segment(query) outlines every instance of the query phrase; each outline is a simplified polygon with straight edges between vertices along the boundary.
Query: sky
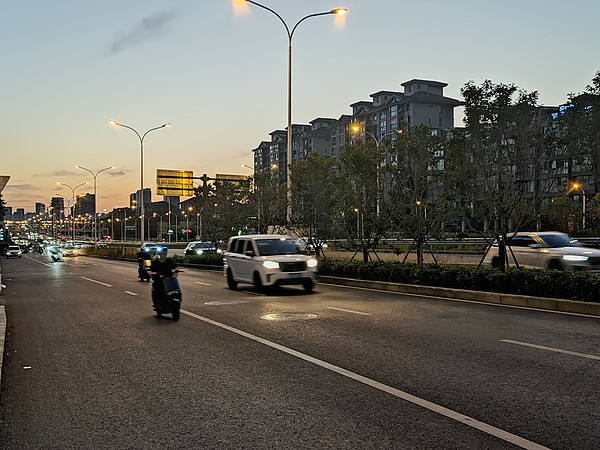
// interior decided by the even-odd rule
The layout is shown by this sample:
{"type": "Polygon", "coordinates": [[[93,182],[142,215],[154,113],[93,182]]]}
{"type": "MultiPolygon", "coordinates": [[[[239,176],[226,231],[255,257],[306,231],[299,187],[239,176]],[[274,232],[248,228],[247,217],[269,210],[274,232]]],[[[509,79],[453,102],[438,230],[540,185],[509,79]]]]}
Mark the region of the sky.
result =
{"type": "MultiPolygon", "coordinates": [[[[252,174],[240,164],[253,165],[252,150],[274,130],[285,128],[287,121],[287,36],[283,24],[271,13],[254,5],[228,0],[139,0],[92,2],[77,0],[1,0],[0,19],[0,174],[12,177],[2,194],[9,207],[34,211],[36,201],[48,205],[52,196],[72,197],[70,188],[56,186],[59,181],[74,187],[87,181],[89,185],[78,188],[76,194],[93,193],[91,173],[74,167],[78,164],[95,172],[109,166],[117,167],[97,175],[98,211],[129,205],[129,194],[140,188],[140,141],[132,130],[108,125],[112,119],[132,127],[141,134],[168,121],[173,126],[153,131],[144,138],[144,181],[156,200],[156,169],[192,170],[195,175],[252,174]]],[[[538,91],[541,106],[565,103],[570,93],[582,92],[600,68],[600,0],[509,0],[498,2],[475,0],[402,2],[397,0],[260,0],[279,14],[291,27],[304,16],[345,6],[350,11],[342,18],[328,14],[301,22],[293,37],[292,123],[306,123],[318,117],[337,118],[352,111],[349,105],[381,90],[402,91],[401,83],[415,78],[447,82],[444,95],[461,100],[460,89],[469,81],[513,84],[530,92],[538,91]]],[[[456,110],[455,126],[462,126],[462,114],[456,110]]]]}

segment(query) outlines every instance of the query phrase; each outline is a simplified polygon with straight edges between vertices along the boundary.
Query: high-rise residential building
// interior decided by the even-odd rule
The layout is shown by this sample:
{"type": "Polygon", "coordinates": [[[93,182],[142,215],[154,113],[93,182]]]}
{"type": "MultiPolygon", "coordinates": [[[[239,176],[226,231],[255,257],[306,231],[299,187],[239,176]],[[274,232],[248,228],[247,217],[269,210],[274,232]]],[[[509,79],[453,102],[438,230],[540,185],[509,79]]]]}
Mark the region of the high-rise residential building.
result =
{"type": "Polygon", "coordinates": [[[141,206],[143,200],[143,205],[147,205],[147,204],[151,203],[151,188],[145,188],[142,190],[138,190],[134,193],[130,194],[130,208],[137,211],[141,206]],[[141,195],[143,191],[143,196],[141,195]]]}
{"type": "MultiPolygon", "coordinates": [[[[337,158],[345,145],[359,139],[374,139],[378,142],[387,135],[391,137],[400,130],[422,124],[430,125],[434,134],[446,137],[448,130],[454,127],[454,108],[463,104],[458,100],[444,96],[443,90],[448,84],[437,81],[414,79],[401,84],[405,91],[379,91],[370,95],[371,101],[359,101],[351,104],[352,114],[342,115],[338,118],[316,118],[307,125],[296,124],[292,125],[292,163],[305,158],[310,151],[315,151],[324,156],[337,158]]],[[[285,182],[287,175],[287,130],[277,130],[270,133],[271,141],[262,141],[254,150],[254,167],[256,172],[268,170],[275,170],[281,182],[285,182]]]]}
{"type": "Polygon", "coordinates": [[[88,215],[93,216],[95,209],[95,194],[86,193],[85,195],[80,195],[76,196],[75,209],[74,213],[76,217],[81,215],[82,216],[88,215]]]}
{"type": "Polygon", "coordinates": [[[46,205],[45,204],[40,202],[36,202],[35,205],[35,213],[38,214],[44,213],[46,209],[46,205]]]}

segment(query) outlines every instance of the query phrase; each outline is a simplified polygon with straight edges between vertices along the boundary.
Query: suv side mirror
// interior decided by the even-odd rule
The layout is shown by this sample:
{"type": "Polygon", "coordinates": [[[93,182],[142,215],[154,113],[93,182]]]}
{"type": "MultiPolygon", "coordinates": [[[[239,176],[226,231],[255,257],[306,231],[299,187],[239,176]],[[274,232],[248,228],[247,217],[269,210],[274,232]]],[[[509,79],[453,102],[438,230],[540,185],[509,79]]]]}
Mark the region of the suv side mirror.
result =
{"type": "Polygon", "coordinates": [[[245,255],[249,257],[254,257],[254,252],[253,250],[249,250],[245,252],[245,255]]]}

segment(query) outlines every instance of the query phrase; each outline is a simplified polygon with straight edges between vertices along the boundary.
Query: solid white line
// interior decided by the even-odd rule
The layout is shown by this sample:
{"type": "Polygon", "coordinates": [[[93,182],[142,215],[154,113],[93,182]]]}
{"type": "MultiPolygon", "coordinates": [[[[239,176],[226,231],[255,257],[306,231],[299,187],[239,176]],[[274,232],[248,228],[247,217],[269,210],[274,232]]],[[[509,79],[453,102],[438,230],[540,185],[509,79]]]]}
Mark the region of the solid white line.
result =
{"type": "Polygon", "coordinates": [[[86,280],[92,282],[108,287],[113,287],[111,286],[113,285],[109,284],[95,280],[82,276],[81,277],[81,278],[86,280]]]}
{"type": "Polygon", "coordinates": [[[600,360],[600,356],[593,355],[575,352],[549,347],[523,342],[505,339],[500,341],[502,342],[524,346],[530,347],[538,349],[560,353],[571,355],[589,359],[600,360]]]}
{"type": "Polygon", "coordinates": [[[211,284],[197,281],[193,283],[206,286],[211,286],[211,284]]]}
{"type": "Polygon", "coordinates": [[[125,290],[127,291],[123,291],[126,293],[133,296],[138,296],[139,294],[129,291],[125,290]]]}
{"type": "Polygon", "coordinates": [[[327,307],[325,308],[339,311],[346,312],[350,313],[364,315],[369,316],[372,314],[361,312],[345,309],[333,307],[327,307]]]}
{"type": "Polygon", "coordinates": [[[394,388],[334,365],[273,342],[267,340],[235,328],[198,315],[186,310],[181,310],[181,313],[237,334],[321,367],[390,394],[414,404],[422,407],[471,427],[479,430],[526,449],[545,449],[547,448],[528,440],[462,414],[394,388]]]}

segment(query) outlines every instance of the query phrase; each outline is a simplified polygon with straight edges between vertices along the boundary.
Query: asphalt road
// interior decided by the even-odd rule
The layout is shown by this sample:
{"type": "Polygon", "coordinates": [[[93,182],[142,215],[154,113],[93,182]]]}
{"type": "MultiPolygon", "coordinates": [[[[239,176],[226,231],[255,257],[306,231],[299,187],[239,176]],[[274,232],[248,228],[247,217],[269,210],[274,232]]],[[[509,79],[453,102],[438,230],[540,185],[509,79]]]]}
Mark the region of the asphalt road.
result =
{"type": "Polygon", "coordinates": [[[137,281],[135,263],[78,257],[51,264],[47,256],[27,256],[2,262],[8,327],[0,399],[0,449],[113,449],[187,448],[192,449],[474,449],[527,448],[600,449],[600,376],[600,319],[580,316],[322,285],[311,296],[293,287],[258,296],[250,286],[230,292],[221,273],[187,269],[180,277],[184,300],[180,322],[153,317],[149,284],[137,281]]]}

